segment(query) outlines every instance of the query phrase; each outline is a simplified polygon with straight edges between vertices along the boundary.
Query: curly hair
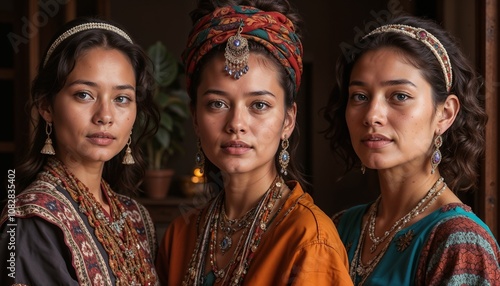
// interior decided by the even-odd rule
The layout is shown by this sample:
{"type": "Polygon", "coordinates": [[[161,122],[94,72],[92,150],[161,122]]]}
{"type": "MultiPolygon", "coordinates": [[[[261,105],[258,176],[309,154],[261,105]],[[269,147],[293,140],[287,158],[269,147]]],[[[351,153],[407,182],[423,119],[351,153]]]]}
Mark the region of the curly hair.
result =
{"type": "Polygon", "coordinates": [[[484,134],[487,116],[484,110],[484,99],[480,96],[479,91],[482,85],[482,81],[460,49],[456,40],[437,24],[430,20],[407,16],[400,16],[391,20],[388,24],[402,24],[425,29],[440,40],[449,56],[453,72],[453,80],[450,92],[447,92],[445,79],[441,66],[433,53],[422,43],[400,33],[388,32],[372,35],[364,39],[361,47],[357,53],[353,53],[346,57],[342,56],[338,60],[336,67],[336,79],[327,104],[322,110],[323,117],[328,121],[328,127],[324,132],[325,138],[329,140],[330,148],[344,161],[347,172],[360,163],[351,143],[345,116],[347,103],[349,82],[352,69],[361,56],[367,52],[387,47],[395,48],[403,57],[420,70],[423,77],[432,87],[433,102],[435,107],[444,102],[449,94],[455,94],[460,102],[460,109],[452,126],[443,134],[443,144],[441,148],[442,160],[439,166],[439,171],[446,180],[451,189],[458,191],[465,191],[473,188],[477,180],[479,163],[484,151],[484,134]]]}
{"type": "MultiPolygon", "coordinates": [[[[134,69],[137,86],[136,90],[137,116],[134,126],[134,145],[139,146],[141,141],[146,137],[150,136],[156,132],[159,122],[159,113],[153,101],[153,94],[155,82],[152,72],[151,62],[140,46],[129,42],[128,40],[114,32],[100,29],[92,29],[79,32],[69,37],[59,44],[44,64],[40,64],[37,75],[32,83],[31,94],[30,110],[35,109],[45,103],[52,104],[59,91],[63,88],[68,76],[74,68],[77,60],[81,55],[90,49],[100,47],[119,50],[128,57],[134,69]]],[[[142,181],[146,165],[140,149],[132,147],[132,154],[136,162],[135,164],[126,166],[120,163],[126,151],[124,150],[104,164],[103,177],[115,191],[125,194],[135,193],[142,181]]],[[[47,156],[40,153],[46,137],[44,121],[38,113],[30,118],[34,128],[34,137],[28,153],[21,163],[18,169],[19,175],[18,186],[22,191],[33,181],[46,163],[47,156]]],[[[86,23],[109,23],[99,19],[79,18],[65,24],[49,43],[53,43],[61,34],[75,26],[86,23]]],[[[44,58],[48,56],[46,50],[44,58]]],[[[58,144],[54,140],[54,145],[58,144]]]]}
{"type": "MultiPolygon", "coordinates": [[[[217,8],[229,6],[249,6],[257,8],[263,11],[274,11],[279,12],[291,20],[294,25],[296,34],[300,37],[300,26],[302,22],[301,18],[295,8],[286,0],[277,1],[275,0],[228,0],[224,1],[220,0],[200,0],[196,8],[190,14],[193,24],[206,15],[211,13],[217,8]]],[[[260,44],[253,41],[248,41],[249,49],[251,53],[263,55],[262,56],[277,68],[279,81],[285,92],[285,104],[286,108],[291,108],[294,103],[295,84],[290,78],[286,70],[270,52],[260,44]]],[[[191,79],[192,83],[188,91],[190,98],[191,110],[194,110],[196,105],[196,91],[200,83],[203,69],[208,62],[218,55],[224,53],[225,45],[219,45],[213,49],[208,53],[198,62],[195,73],[191,79]]],[[[208,160],[205,166],[205,174],[208,188],[212,191],[219,191],[222,187],[219,169],[208,160]]],[[[298,181],[305,186],[307,183],[296,161],[291,159],[287,170],[288,174],[285,179],[293,179],[298,181]]],[[[293,159],[299,144],[299,129],[297,124],[289,139],[290,153],[290,157],[293,159]]],[[[275,164],[279,167],[279,160],[277,154],[275,157],[275,164]]]]}

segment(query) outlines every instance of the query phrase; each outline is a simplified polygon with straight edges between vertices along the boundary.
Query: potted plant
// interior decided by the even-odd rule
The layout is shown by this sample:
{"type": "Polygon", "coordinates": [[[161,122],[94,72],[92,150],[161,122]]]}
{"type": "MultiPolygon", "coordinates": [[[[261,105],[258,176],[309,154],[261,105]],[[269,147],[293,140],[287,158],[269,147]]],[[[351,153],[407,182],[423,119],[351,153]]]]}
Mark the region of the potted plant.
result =
{"type": "Polygon", "coordinates": [[[154,75],[156,82],[156,88],[154,94],[154,99],[160,110],[161,119],[159,128],[156,134],[144,143],[144,149],[148,166],[144,180],[146,193],[149,197],[158,199],[166,197],[174,171],[173,169],[167,169],[168,158],[177,152],[183,151],[182,144],[185,135],[183,123],[188,119],[188,103],[189,99],[186,91],[182,89],[179,83],[180,68],[178,62],[173,55],[166,48],[164,44],[159,41],[149,47],[147,51],[148,55],[153,63],[154,75]],[[164,185],[157,185],[160,183],[164,185]]]}

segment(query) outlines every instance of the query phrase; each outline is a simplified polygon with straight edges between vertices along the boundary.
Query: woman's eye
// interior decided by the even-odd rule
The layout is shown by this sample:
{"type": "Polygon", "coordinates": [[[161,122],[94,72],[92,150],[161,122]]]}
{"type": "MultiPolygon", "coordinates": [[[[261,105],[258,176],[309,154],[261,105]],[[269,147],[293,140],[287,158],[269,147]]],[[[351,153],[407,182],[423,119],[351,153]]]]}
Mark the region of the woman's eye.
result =
{"type": "Polygon", "coordinates": [[[367,101],[368,99],[368,97],[364,94],[358,93],[356,93],[351,95],[351,99],[355,101],[367,101]]]}
{"type": "Polygon", "coordinates": [[[224,102],[219,100],[217,100],[209,102],[208,106],[215,109],[219,109],[227,107],[227,106],[224,102]]]}
{"type": "Polygon", "coordinates": [[[88,100],[92,99],[92,95],[91,97],[90,93],[86,92],[78,92],[75,94],[75,98],[76,97],[81,100],[88,100]]]}
{"type": "Polygon", "coordinates": [[[402,93],[398,93],[394,95],[394,98],[398,101],[404,101],[408,99],[410,97],[406,94],[402,93]]]}
{"type": "Polygon", "coordinates": [[[269,107],[269,105],[267,103],[263,102],[257,102],[253,104],[253,107],[258,110],[263,110],[269,107]]]}
{"type": "Polygon", "coordinates": [[[125,96],[118,96],[115,100],[116,102],[121,103],[123,104],[128,103],[132,101],[129,97],[125,96]]]}

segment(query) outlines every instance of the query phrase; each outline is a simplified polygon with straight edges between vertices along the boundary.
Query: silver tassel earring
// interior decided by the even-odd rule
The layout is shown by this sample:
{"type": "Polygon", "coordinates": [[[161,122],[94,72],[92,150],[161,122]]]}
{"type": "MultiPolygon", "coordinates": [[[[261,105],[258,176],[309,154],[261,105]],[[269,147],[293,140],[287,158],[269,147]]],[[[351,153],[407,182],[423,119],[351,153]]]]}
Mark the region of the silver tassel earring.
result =
{"type": "Polygon", "coordinates": [[[434,174],[437,167],[441,162],[442,158],[442,155],[439,149],[442,146],[443,140],[441,135],[436,135],[438,136],[434,139],[434,143],[435,149],[431,157],[431,164],[432,168],[431,170],[431,174],[434,174]]]}
{"type": "Polygon", "coordinates": [[[362,174],[364,175],[366,171],[366,166],[363,164],[361,164],[361,168],[360,169],[362,174]]]}
{"type": "Polygon", "coordinates": [[[129,139],[127,143],[127,146],[124,157],[122,161],[122,164],[127,165],[131,165],[135,164],[135,161],[131,153],[132,153],[130,146],[132,140],[131,135],[132,137],[132,133],[131,131],[129,139]]]}
{"type": "Polygon", "coordinates": [[[280,173],[286,176],[288,174],[287,169],[288,165],[290,162],[290,156],[287,150],[289,146],[289,141],[286,137],[282,140],[281,145],[282,149],[279,155],[279,163],[281,167],[280,173]]]}
{"type": "Polygon", "coordinates": [[[55,155],[55,151],[52,144],[52,140],[51,140],[50,136],[52,132],[52,123],[48,122],[46,122],[46,126],[45,130],[46,132],[47,138],[45,141],[45,143],[41,151],[41,154],[51,155],[55,155]]]}
{"type": "Polygon", "coordinates": [[[195,156],[195,161],[196,165],[199,169],[200,170],[200,174],[204,174],[204,171],[205,157],[202,150],[200,141],[198,138],[197,147],[197,152],[195,156]]]}

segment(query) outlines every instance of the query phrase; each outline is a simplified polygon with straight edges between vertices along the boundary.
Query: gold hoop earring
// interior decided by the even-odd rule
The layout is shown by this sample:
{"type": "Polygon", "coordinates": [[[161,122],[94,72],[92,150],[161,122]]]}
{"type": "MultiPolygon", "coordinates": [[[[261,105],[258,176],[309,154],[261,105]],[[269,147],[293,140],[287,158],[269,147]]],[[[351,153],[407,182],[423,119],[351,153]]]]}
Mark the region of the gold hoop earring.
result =
{"type": "Polygon", "coordinates": [[[45,141],[45,143],[40,153],[42,154],[51,155],[55,155],[55,151],[52,144],[52,140],[51,140],[50,136],[52,132],[52,123],[48,122],[46,122],[46,126],[45,130],[46,132],[47,138],[45,141]]]}
{"type": "Polygon", "coordinates": [[[131,165],[135,164],[135,161],[131,153],[132,153],[130,146],[132,140],[131,135],[132,137],[132,132],[131,130],[129,139],[127,143],[127,146],[124,157],[122,161],[122,164],[127,165],[131,165]]]}
{"type": "Polygon", "coordinates": [[[281,145],[282,149],[279,155],[279,163],[281,167],[280,173],[286,176],[288,174],[287,169],[288,166],[290,162],[290,156],[288,151],[287,150],[289,146],[289,141],[286,137],[282,140],[281,145]]]}

